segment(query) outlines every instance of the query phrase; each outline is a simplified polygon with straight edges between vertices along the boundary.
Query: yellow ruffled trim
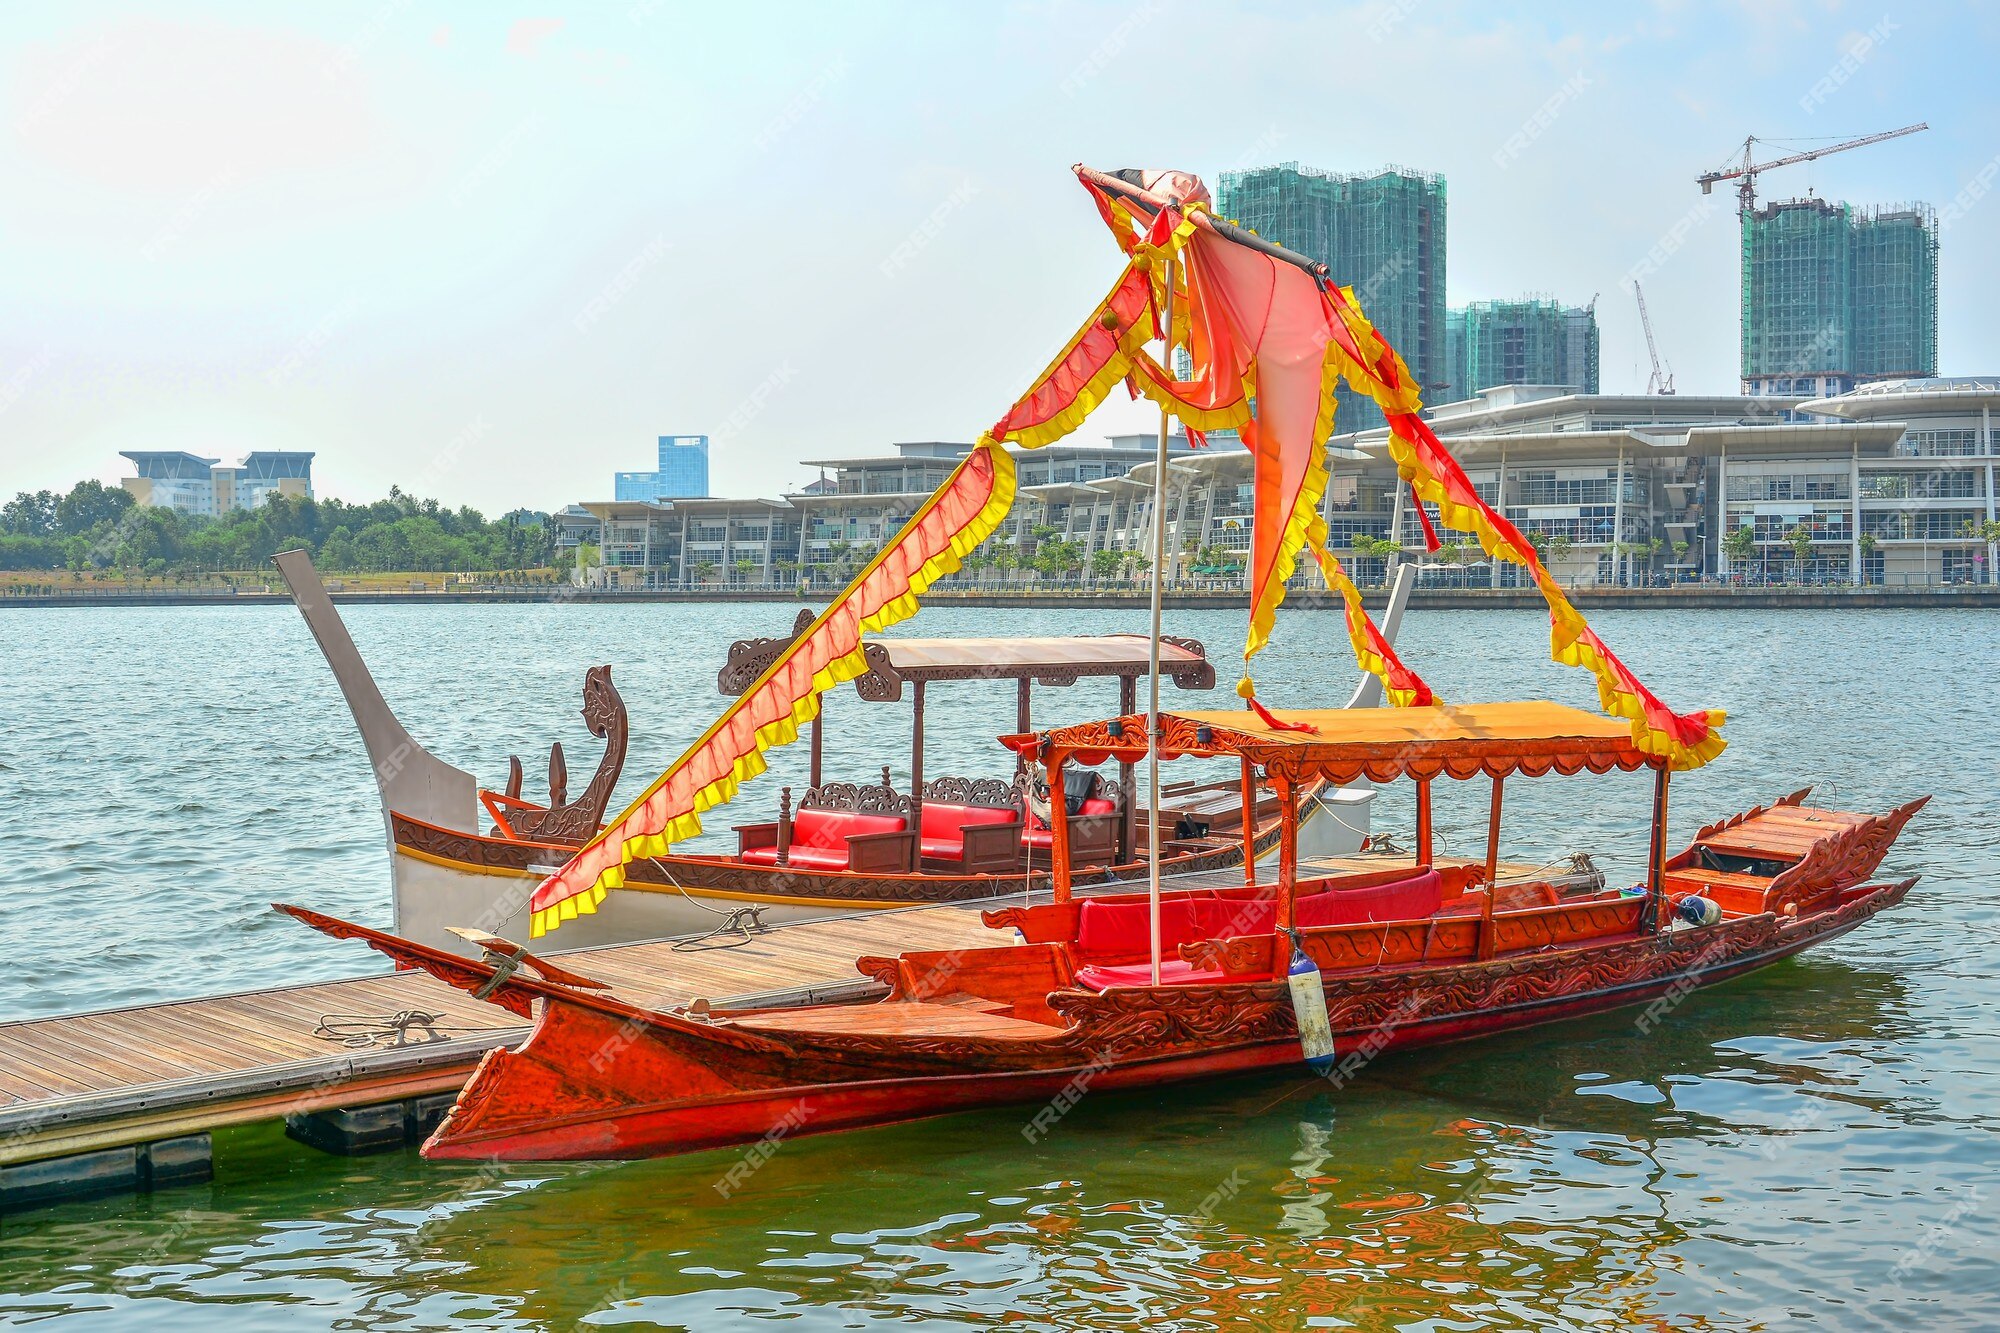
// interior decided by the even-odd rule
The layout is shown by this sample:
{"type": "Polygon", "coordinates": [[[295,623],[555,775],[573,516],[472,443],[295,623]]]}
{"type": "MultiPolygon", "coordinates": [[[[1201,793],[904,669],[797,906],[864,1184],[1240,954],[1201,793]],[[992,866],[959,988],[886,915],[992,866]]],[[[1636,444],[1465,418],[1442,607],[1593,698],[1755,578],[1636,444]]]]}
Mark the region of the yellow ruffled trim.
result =
{"type": "Polygon", "coordinates": [[[1320,507],[1329,479],[1324,443],[1330,438],[1335,424],[1337,376],[1334,368],[1347,358],[1330,339],[1323,354],[1320,400],[1312,433],[1312,450],[1300,492],[1279,543],[1271,572],[1263,586],[1254,588],[1244,658],[1246,663],[1267,645],[1275,622],[1275,612],[1283,601],[1288,580],[1296,570],[1299,551],[1309,543],[1316,549],[1324,549],[1327,529],[1320,507]]]}
{"type": "MultiPolygon", "coordinates": [[[[1451,501],[1442,483],[1421,466],[1413,444],[1392,426],[1388,445],[1401,477],[1423,501],[1434,503],[1445,526],[1474,535],[1487,556],[1530,570],[1551,611],[1551,656],[1556,662],[1585,669],[1595,677],[1602,711],[1630,722],[1634,745],[1644,753],[1667,759],[1669,768],[1680,771],[1698,768],[1718,756],[1727,745],[1718,732],[1727,715],[1720,709],[1705,712],[1710,731],[1702,741],[1690,746],[1653,727],[1638,697],[1619,687],[1618,678],[1599,652],[1582,637],[1589,626],[1539,560],[1528,561],[1493,527],[1487,511],[1451,501]]],[[[1421,410],[1420,398],[1400,357],[1390,350],[1399,375],[1400,392],[1392,392],[1373,372],[1356,365],[1344,352],[1337,355],[1341,371],[1354,387],[1369,394],[1389,416],[1412,415],[1421,410]]],[[[1344,323],[1365,355],[1386,348],[1349,293],[1347,307],[1338,307],[1344,323]]]]}
{"type": "Polygon", "coordinates": [[[1140,394],[1180,421],[1184,426],[1203,432],[1238,428],[1253,416],[1248,395],[1218,408],[1200,408],[1186,403],[1177,397],[1161,382],[1144,370],[1148,365],[1164,379],[1173,378],[1147,353],[1141,350],[1133,361],[1138,373],[1131,377],[1140,394]]]}
{"type": "MultiPolygon", "coordinates": [[[[1386,697],[1394,707],[1411,707],[1419,697],[1417,691],[1398,687],[1392,683],[1392,664],[1373,649],[1366,630],[1372,623],[1355,585],[1341,563],[1326,547],[1323,541],[1313,547],[1323,578],[1330,589],[1341,596],[1345,605],[1345,624],[1359,667],[1380,679],[1386,697]]],[[[1440,702],[1433,691],[1432,702],[1440,702]]],[[[1394,666],[1403,666],[1398,660],[1394,666]]]]}
{"type": "MultiPolygon", "coordinates": [[[[1151,321],[1135,318],[1123,326],[1118,341],[1118,351],[1091,377],[1067,406],[1045,422],[1009,433],[1008,442],[1028,450],[1043,447],[1072,433],[1129,373],[1134,357],[1151,340],[1151,321]]],[[[1038,387],[1068,360],[1081,342],[1099,322],[1125,284],[1126,275],[1132,271],[1131,266],[1060,353],[1033,382],[1038,387]]]]}
{"type": "Polygon", "coordinates": [[[1619,687],[1618,677],[1594,646],[1582,637],[1589,626],[1539,560],[1531,564],[1493,527],[1484,513],[1450,500],[1441,482],[1421,467],[1413,445],[1392,428],[1388,444],[1401,476],[1422,499],[1438,506],[1440,520],[1448,527],[1475,535],[1486,555],[1530,570],[1551,611],[1551,657],[1560,664],[1583,668],[1595,677],[1602,711],[1630,722],[1635,746],[1643,752],[1667,759],[1669,768],[1682,772],[1703,766],[1719,755],[1727,744],[1718,732],[1726,719],[1724,710],[1706,710],[1709,734],[1692,747],[1653,727],[1638,697],[1619,687]]]}
{"type": "MultiPolygon", "coordinates": [[[[815,672],[810,692],[793,702],[788,716],[762,726],[754,733],[754,748],[734,759],[729,772],[695,792],[691,810],[673,818],[661,831],[624,839],[619,863],[604,870],[589,889],[531,914],[531,934],[540,936],[581,915],[593,914],[611,889],[626,883],[624,867],[634,861],[668,854],[672,845],[701,833],[700,813],[733,800],[741,785],[767,770],[766,751],[792,742],[817,713],[820,695],[866,672],[865,647],[859,645],[815,672]]],[[[912,574],[906,591],[860,621],[860,636],[893,626],[916,612],[920,595],[937,580],[959,570],[965,556],[990,537],[1012,506],[1018,485],[1012,456],[989,435],[983,435],[970,456],[904,527],[911,533],[950,490],[980,452],[990,458],[993,472],[992,492],[976,516],[951,537],[947,545],[912,574]]],[[[657,793],[692,755],[708,744],[741,707],[798,652],[811,636],[897,548],[893,541],[882,548],[842,595],[722,714],[693,746],[606,829],[615,829],[657,793]]]]}

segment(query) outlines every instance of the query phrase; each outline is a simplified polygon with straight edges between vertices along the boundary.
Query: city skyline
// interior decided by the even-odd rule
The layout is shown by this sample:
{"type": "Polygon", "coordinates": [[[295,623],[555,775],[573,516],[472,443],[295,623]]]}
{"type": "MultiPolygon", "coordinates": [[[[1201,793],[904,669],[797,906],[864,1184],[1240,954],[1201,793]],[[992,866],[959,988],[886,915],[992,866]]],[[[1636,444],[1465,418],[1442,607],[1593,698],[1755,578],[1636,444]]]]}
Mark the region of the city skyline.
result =
{"type": "MultiPolygon", "coordinates": [[[[1145,3],[915,17],[896,6],[751,19],[642,2],[558,20],[451,5],[273,16],[251,5],[71,9],[0,17],[13,134],[0,147],[17,188],[0,205],[0,229],[16,259],[0,279],[13,318],[0,331],[0,491],[65,487],[81,476],[115,483],[120,450],[314,450],[321,494],[367,500],[395,485],[495,512],[595,495],[665,427],[709,433],[715,494],[775,494],[811,480],[796,459],[877,452],[894,439],[970,439],[1002,411],[1067,333],[1075,290],[1108,281],[1116,263],[1068,164],[1180,166],[1205,176],[1291,159],[1341,173],[1401,164],[1449,182],[1449,305],[1545,293],[1577,306],[1597,295],[1604,391],[1637,392],[1647,365],[1628,280],[1638,275],[1681,392],[1730,393],[1737,380],[1738,241],[1733,195],[1694,185],[1751,132],[1788,144],[1929,120],[1930,132],[1769,175],[1759,197],[1932,205],[1942,218],[1940,374],[1991,373],[2000,341],[1983,318],[2000,253],[1992,97],[1970,73],[1996,22],[1965,8],[1890,19],[1863,5],[1657,6],[1611,16],[1580,6],[1504,14],[1438,3],[1360,5],[1322,16],[1145,3]],[[1173,117],[1168,84],[1194,51],[1202,94],[1173,117]],[[1319,95],[1336,75],[1351,95],[1319,95]]],[[[1150,410],[1114,401],[1080,438],[1146,428],[1150,410]]]]}

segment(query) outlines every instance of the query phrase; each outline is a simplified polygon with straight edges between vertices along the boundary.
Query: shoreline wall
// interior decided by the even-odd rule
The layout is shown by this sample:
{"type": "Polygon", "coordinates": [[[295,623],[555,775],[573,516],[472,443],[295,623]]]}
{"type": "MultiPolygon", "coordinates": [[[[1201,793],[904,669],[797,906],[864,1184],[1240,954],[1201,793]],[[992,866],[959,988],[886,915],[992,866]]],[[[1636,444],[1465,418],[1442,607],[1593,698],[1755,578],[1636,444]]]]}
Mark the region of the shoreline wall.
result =
{"type": "MultiPolygon", "coordinates": [[[[1649,589],[1577,588],[1569,593],[1579,609],[1789,609],[1952,607],[1957,608],[2000,608],[2000,587],[1782,587],[1734,588],[1699,586],[1649,589]]],[[[769,603],[823,605],[827,597],[748,590],[608,591],[557,587],[468,589],[461,591],[343,591],[329,594],[335,603],[415,605],[522,603],[769,603]]],[[[0,593],[0,610],[13,607],[200,606],[291,606],[284,591],[212,594],[160,591],[66,589],[50,593],[0,593]]],[[[1149,602],[1144,590],[1086,588],[1033,590],[934,590],[923,599],[926,606],[1013,607],[1036,609],[1144,608],[1149,602]]],[[[1544,610],[1545,603],[1533,589],[1430,589],[1413,590],[1409,605],[1419,609],[1544,610]]],[[[1241,609],[1243,595],[1239,590],[1166,593],[1163,604],[1174,609],[1241,609]]],[[[1287,600],[1287,610],[1337,605],[1322,590],[1294,590],[1287,600]]],[[[1373,608],[1387,602],[1387,588],[1364,589],[1364,600],[1373,608]]]]}

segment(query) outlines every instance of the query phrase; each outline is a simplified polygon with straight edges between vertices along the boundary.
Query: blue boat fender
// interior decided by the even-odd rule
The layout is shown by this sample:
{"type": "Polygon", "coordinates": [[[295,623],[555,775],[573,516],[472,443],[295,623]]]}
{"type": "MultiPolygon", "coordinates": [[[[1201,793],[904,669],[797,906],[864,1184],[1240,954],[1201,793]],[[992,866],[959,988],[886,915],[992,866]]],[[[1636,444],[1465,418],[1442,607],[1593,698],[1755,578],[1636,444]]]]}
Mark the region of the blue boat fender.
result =
{"type": "Polygon", "coordinates": [[[1317,1074],[1324,1075],[1331,1071],[1335,1063],[1336,1051],[1329,1019],[1322,976],[1317,966],[1304,952],[1297,931],[1290,931],[1291,955],[1287,978],[1305,1063],[1317,1074]]]}
{"type": "Polygon", "coordinates": [[[1673,905],[1674,912],[1683,921],[1692,926],[1709,926],[1719,923],[1722,918],[1722,910],[1716,901],[1697,894],[1689,894],[1677,899],[1673,905]]]}

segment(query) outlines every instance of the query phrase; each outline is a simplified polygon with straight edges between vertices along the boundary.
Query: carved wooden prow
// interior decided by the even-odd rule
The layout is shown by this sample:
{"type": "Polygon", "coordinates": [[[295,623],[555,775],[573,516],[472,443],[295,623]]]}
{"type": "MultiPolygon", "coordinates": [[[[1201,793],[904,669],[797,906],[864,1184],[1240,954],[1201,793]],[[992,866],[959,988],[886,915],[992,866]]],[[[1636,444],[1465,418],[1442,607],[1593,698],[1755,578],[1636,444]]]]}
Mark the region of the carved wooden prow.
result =
{"type": "MultiPolygon", "coordinates": [[[[606,741],[605,752],[593,777],[577,801],[567,801],[568,772],[560,743],[552,745],[549,768],[550,804],[546,810],[519,809],[508,817],[517,835],[526,840],[582,842],[598,832],[627,754],[628,716],[622,698],[612,682],[610,666],[592,667],[585,675],[583,716],[590,733],[606,741]]],[[[520,766],[518,759],[510,758],[508,795],[518,797],[520,766]]]]}
{"type": "MultiPolygon", "coordinates": [[[[567,803],[567,769],[561,744],[559,740],[551,745],[549,768],[549,794],[548,807],[553,808],[567,803]]],[[[508,778],[503,794],[511,801],[520,801],[523,784],[523,766],[518,756],[510,755],[508,778]]]]}

